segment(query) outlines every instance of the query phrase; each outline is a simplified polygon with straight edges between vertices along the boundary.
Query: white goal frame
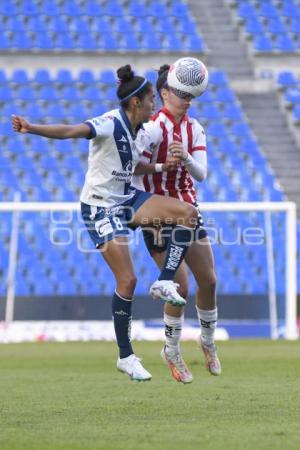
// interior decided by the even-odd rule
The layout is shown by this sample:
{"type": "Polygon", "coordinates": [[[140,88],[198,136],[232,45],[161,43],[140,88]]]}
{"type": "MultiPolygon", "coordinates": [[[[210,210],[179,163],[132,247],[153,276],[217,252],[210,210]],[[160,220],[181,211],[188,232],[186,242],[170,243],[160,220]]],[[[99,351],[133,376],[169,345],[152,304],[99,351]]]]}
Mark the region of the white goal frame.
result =
{"type": "MultiPolygon", "coordinates": [[[[298,338],[297,323],[297,225],[296,204],[292,202],[211,202],[207,203],[199,203],[202,212],[286,212],[286,294],[285,309],[286,331],[285,339],[294,340],[298,338]]],[[[80,204],[76,202],[20,202],[17,195],[14,202],[4,202],[0,203],[0,212],[8,212],[15,213],[12,227],[11,242],[9,260],[9,271],[7,295],[6,310],[6,321],[9,322],[13,320],[14,291],[14,275],[17,257],[18,225],[18,212],[29,212],[80,211],[80,204]]],[[[274,334],[273,338],[278,337],[274,334]]],[[[272,313],[269,318],[272,319],[272,313]]]]}

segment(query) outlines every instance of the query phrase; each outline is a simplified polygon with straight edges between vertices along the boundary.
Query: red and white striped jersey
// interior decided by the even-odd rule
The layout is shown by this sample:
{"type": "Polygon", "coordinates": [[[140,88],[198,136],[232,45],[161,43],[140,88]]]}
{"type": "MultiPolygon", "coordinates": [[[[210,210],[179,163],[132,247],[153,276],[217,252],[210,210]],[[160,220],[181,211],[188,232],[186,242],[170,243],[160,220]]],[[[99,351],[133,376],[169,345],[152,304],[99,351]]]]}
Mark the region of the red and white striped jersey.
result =
{"type": "MultiPolygon", "coordinates": [[[[139,144],[143,150],[143,154],[142,161],[153,163],[164,163],[168,155],[168,147],[172,142],[177,141],[181,142],[191,155],[197,151],[206,151],[206,139],[204,131],[202,127],[196,119],[184,115],[180,123],[176,124],[171,114],[166,108],[162,108],[158,113],[153,116],[151,121],[143,125],[146,132],[142,137],[139,144]]],[[[135,187],[141,188],[141,181],[137,178],[142,177],[144,190],[161,195],[170,196],[194,204],[196,201],[196,193],[192,178],[185,166],[182,163],[177,166],[177,170],[170,172],[162,172],[141,176],[134,176],[133,183],[135,187]]]]}

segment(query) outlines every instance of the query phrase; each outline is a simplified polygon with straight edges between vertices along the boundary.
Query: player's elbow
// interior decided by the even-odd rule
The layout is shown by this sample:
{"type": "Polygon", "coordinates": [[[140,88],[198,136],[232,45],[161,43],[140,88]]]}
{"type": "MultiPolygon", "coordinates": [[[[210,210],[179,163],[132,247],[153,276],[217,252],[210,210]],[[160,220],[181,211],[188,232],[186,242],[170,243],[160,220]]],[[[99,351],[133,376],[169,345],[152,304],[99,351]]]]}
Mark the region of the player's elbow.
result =
{"type": "Polygon", "coordinates": [[[199,170],[196,177],[194,178],[199,182],[200,182],[204,181],[207,177],[207,171],[206,167],[202,167],[204,168],[201,168],[201,170],[199,170]]]}

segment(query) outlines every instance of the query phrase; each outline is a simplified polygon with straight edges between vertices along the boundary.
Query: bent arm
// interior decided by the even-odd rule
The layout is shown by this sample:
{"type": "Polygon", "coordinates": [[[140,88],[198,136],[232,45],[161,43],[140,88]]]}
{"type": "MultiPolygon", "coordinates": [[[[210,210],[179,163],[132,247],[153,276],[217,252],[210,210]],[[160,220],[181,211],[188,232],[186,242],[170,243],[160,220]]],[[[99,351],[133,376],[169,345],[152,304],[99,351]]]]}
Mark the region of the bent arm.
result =
{"type": "Polygon", "coordinates": [[[74,125],[56,124],[51,125],[37,124],[33,124],[27,121],[23,118],[19,116],[12,116],[12,125],[14,130],[18,132],[34,134],[50,138],[58,139],[81,138],[90,138],[92,135],[91,128],[87,124],[83,123],[74,125]]]}
{"type": "Polygon", "coordinates": [[[207,158],[206,151],[201,150],[199,151],[194,151],[192,155],[188,154],[187,158],[182,162],[190,174],[194,179],[198,181],[202,181],[206,178],[207,174],[207,158]]]}
{"type": "Polygon", "coordinates": [[[177,162],[178,161],[166,160],[165,163],[149,163],[141,161],[137,164],[135,168],[134,175],[140,175],[151,174],[164,171],[168,172],[176,170],[177,162]]]}

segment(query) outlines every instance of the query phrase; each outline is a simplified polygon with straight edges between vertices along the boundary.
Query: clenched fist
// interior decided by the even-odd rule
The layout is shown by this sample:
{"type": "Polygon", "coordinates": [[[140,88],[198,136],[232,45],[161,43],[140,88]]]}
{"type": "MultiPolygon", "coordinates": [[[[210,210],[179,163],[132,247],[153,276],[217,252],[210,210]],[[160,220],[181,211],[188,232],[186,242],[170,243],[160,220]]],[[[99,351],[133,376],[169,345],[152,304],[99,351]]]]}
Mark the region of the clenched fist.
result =
{"type": "Polygon", "coordinates": [[[175,158],[179,161],[185,161],[188,156],[188,151],[184,148],[182,143],[177,141],[174,141],[174,142],[170,144],[168,148],[168,152],[175,158]]]}
{"type": "Polygon", "coordinates": [[[30,126],[29,122],[27,122],[24,118],[20,116],[12,115],[12,124],[14,131],[22,133],[26,133],[29,132],[30,126]]]}

